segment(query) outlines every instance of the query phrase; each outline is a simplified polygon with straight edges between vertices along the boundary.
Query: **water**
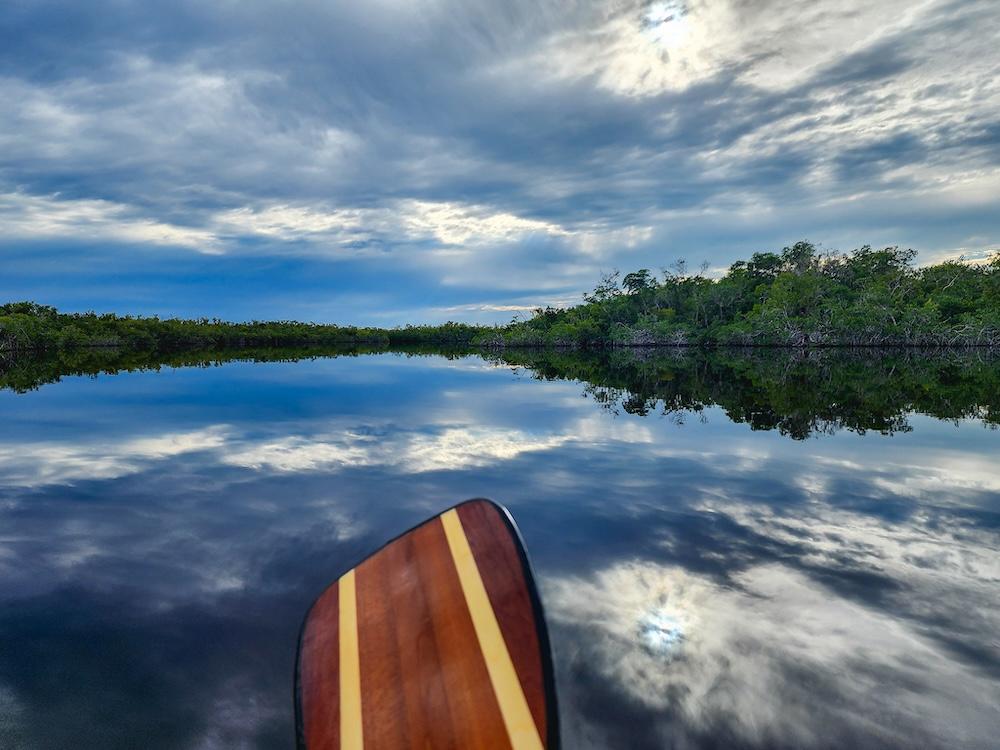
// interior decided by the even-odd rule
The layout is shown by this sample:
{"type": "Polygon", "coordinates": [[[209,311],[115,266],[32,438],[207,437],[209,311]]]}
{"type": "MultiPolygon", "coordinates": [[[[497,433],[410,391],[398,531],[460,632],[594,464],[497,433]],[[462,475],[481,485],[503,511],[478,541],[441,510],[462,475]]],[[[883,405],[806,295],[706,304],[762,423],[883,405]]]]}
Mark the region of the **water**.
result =
{"type": "Polygon", "coordinates": [[[511,508],[534,560],[552,632],[565,748],[995,747],[1000,727],[1000,475],[994,362],[799,361],[774,352],[752,359],[613,360],[519,355],[518,364],[385,354],[66,378],[27,393],[0,392],[0,748],[289,748],[293,746],[291,682],[297,630],[309,602],[348,564],[424,518],[470,496],[490,496],[511,508]]]}

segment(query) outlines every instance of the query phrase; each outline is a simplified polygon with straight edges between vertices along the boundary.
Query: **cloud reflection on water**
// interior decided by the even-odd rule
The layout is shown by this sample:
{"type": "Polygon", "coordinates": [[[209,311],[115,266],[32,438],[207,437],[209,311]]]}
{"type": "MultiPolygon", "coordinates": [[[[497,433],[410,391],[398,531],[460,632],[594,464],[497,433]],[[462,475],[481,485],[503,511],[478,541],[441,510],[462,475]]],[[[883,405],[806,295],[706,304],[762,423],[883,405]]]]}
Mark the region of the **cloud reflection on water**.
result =
{"type": "Polygon", "coordinates": [[[223,463],[260,470],[287,472],[325,470],[335,470],[340,467],[391,466],[407,473],[465,469],[514,458],[527,451],[542,451],[556,447],[570,440],[569,436],[534,436],[518,430],[495,429],[471,426],[450,426],[436,431],[392,434],[382,429],[381,434],[350,431],[327,435],[304,436],[296,435],[255,444],[251,443],[238,446],[221,457],[223,463]]]}
{"type": "Polygon", "coordinates": [[[565,682],[573,709],[568,728],[571,746],[626,746],[633,727],[617,726],[614,717],[623,703],[634,703],[627,713],[644,716],[648,739],[679,747],[701,747],[722,732],[737,746],[830,747],[857,741],[863,746],[988,746],[996,727],[992,699],[996,693],[995,677],[953,659],[934,642],[887,613],[832,595],[803,574],[778,565],[759,565],[738,574],[726,585],[676,568],[648,562],[626,562],[586,577],[556,578],[546,586],[550,615],[563,632],[561,640],[575,645],[564,668],[574,676],[565,682]],[[667,662],[644,644],[640,631],[650,612],[658,611],[667,603],[685,623],[683,649],[667,662]],[[601,709],[589,700],[588,691],[615,693],[615,701],[601,709]],[[588,729],[604,739],[586,741],[588,729]]]}
{"type": "Polygon", "coordinates": [[[288,747],[291,741],[289,682],[296,630],[309,601],[330,579],[383,541],[456,500],[487,493],[511,506],[535,559],[553,631],[567,747],[985,747],[1000,728],[994,707],[1000,700],[998,561],[1000,490],[992,465],[1000,437],[971,422],[955,426],[913,417],[914,432],[894,437],[843,434],[799,443],[732,423],[716,408],[690,423],[605,413],[580,396],[580,385],[519,380],[502,370],[367,358],[185,371],[165,396],[163,376],[150,373],[65,383],[27,396],[0,395],[0,407],[51,428],[45,435],[4,437],[0,450],[0,640],[17,647],[0,652],[0,742],[31,747],[288,747]],[[115,410],[126,396],[132,411],[115,410]],[[102,725],[90,717],[117,715],[102,725]],[[112,426],[97,417],[118,414],[112,426]]]}
{"type": "Polygon", "coordinates": [[[0,443],[0,475],[4,484],[10,486],[35,486],[66,483],[83,479],[111,479],[138,472],[151,461],[166,460],[182,454],[218,448],[224,444],[225,432],[223,426],[210,426],[203,429],[181,433],[165,433],[152,437],[138,437],[114,442],[92,441],[58,442],[29,442],[14,440],[6,444],[0,443]]]}

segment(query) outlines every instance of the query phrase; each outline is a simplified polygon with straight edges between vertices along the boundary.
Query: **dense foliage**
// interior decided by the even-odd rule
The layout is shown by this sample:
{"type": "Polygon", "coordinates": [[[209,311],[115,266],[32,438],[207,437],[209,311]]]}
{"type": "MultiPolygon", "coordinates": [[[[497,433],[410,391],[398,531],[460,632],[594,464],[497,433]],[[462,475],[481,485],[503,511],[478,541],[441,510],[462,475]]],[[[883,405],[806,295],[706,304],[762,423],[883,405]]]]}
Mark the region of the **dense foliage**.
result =
{"type": "Polygon", "coordinates": [[[289,321],[234,323],[214,319],[186,320],[88,313],[78,314],[59,313],[55,308],[28,302],[0,305],[0,352],[72,350],[89,347],[141,350],[215,349],[360,344],[383,346],[431,343],[448,346],[468,343],[483,329],[458,323],[395,329],[362,328],[353,326],[322,325],[289,321]]]}
{"type": "Polygon", "coordinates": [[[383,332],[373,329],[310,324],[289,321],[236,323],[205,319],[196,320],[166,319],[89,313],[75,314],[60,313],[55,308],[27,302],[0,305],[0,351],[69,349],[90,346],[155,349],[251,347],[345,343],[386,343],[383,332]]]}
{"type": "Polygon", "coordinates": [[[701,274],[687,274],[683,262],[664,270],[660,279],[645,268],[622,277],[617,272],[604,278],[582,305],[566,309],[538,308],[532,318],[494,333],[496,345],[569,345],[582,347],[687,344],[755,346],[764,345],[806,346],[811,345],[1000,345],[1000,253],[983,265],[952,261],[916,269],[913,265],[915,252],[894,247],[877,250],[865,246],[849,254],[821,254],[809,242],[800,242],[777,253],[755,253],[750,260],[734,263],[723,277],[715,281],[701,274]]]}
{"type": "Polygon", "coordinates": [[[232,323],[214,319],[190,320],[62,313],[51,307],[25,302],[0,305],[0,354],[30,350],[70,350],[86,347],[171,350],[246,347],[316,346],[359,344],[396,347],[418,344],[497,347],[525,346],[602,347],[678,345],[797,346],[884,345],[1000,346],[1000,253],[981,265],[955,261],[919,268],[913,266],[915,252],[894,247],[876,250],[866,246],[849,254],[821,254],[809,242],[800,242],[777,253],[755,253],[750,260],[734,263],[720,280],[686,272],[683,262],[657,276],[647,269],[606,276],[581,305],[564,309],[538,308],[531,319],[495,328],[455,323],[384,329],[302,323],[291,321],[232,323]]]}

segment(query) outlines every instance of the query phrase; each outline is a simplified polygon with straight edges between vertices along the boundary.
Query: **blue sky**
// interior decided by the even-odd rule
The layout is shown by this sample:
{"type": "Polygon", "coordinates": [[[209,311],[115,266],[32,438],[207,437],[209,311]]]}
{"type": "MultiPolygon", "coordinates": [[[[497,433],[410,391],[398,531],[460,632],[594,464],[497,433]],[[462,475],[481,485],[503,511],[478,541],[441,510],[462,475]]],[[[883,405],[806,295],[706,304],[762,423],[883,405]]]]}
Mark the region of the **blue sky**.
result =
{"type": "Polygon", "coordinates": [[[916,248],[922,263],[955,256],[978,257],[1000,246],[1000,10],[995,1],[775,0],[552,2],[545,0],[368,0],[361,2],[242,3],[16,0],[0,5],[0,299],[30,298],[66,309],[391,324],[420,320],[502,321],[537,304],[574,303],[604,270],[662,267],[679,258],[719,271],[741,256],[808,238],[831,250],[892,243],[916,248]]]}

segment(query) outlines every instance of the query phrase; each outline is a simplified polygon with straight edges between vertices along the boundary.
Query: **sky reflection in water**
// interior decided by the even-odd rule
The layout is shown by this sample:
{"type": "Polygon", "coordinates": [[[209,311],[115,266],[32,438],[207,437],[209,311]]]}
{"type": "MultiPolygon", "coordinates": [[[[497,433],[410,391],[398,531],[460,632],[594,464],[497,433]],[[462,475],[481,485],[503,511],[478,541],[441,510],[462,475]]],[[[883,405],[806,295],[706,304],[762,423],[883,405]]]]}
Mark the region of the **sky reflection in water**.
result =
{"type": "Polygon", "coordinates": [[[566,748],[741,747],[990,747],[1000,729],[1000,628],[998,536],[1000,521],[1000,434],[973,420],[952,424],[914,415],[911,432],[890,437],[842,432],[800,442],[733,423],[716,407],[686,421],[609,413],[582,396],[579,382],[538,382],[473,358],[457,360],[382,355],[284,364],[243,364],[87,379],[71,378],[26,395],[0,392],[5,429],[0,437],[0,747],[291,748],[291,674],[297,630],[307,605],[326,583],[385,540],[462,498],[488,495],[510,506],[534,558],[553,632],[566,748]]]}

